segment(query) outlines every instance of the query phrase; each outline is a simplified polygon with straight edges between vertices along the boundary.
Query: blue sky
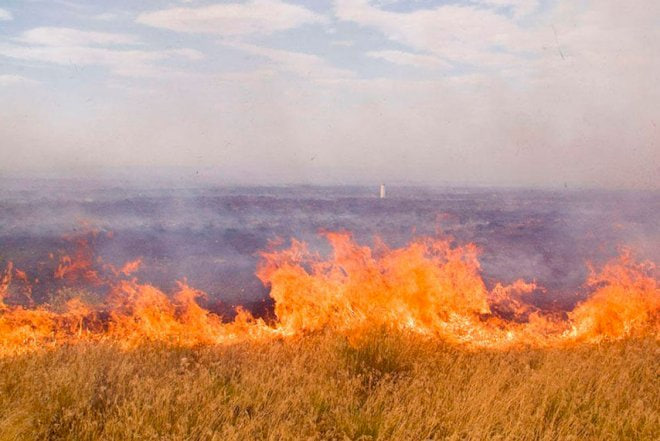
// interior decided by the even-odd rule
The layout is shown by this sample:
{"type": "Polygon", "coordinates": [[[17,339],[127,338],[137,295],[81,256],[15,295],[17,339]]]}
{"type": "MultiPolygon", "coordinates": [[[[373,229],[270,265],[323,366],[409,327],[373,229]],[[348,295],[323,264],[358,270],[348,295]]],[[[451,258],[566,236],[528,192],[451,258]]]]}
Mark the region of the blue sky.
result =
{"type": "Polygon", "coordinates": [[[0,1],[0,173],[100,173],[128,167],[203,169],[228,181],[262,183],[308,182],[317,183],[407,182],[445,184],[658,188],[659,155],[657,119],[660,109],[657,83],[660,7],[656,1],[636,0],[622,5],[616,1],[514,0],[437,1],[424,0],[230,1],[0,1]]]}

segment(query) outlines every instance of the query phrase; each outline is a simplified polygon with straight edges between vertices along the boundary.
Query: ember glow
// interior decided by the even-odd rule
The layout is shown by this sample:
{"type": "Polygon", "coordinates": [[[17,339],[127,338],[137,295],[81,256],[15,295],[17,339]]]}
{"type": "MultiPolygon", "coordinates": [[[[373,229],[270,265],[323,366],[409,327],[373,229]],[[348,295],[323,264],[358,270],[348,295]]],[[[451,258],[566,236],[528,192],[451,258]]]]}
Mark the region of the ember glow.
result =
{"type": "Polygon", "coordinates": [[[490,290],[480,274],[477,248],[471,244],[458,246],[448,237],[416,239],[403,248],[390,248],[379,240],[373,248],[356,243],[349,233],[323,233],[333,250],[329,258],[311,251],[305,243],[294,240],[289,248],[263,251],[256,276],[269,288],[274,304],[274,320],[266,321],[239,307],[232,322],[200,306],[197,300],[207,294],[180,282],[176,291],[170,295],[131,276],[142,264],[136,259],[117,269],[95,257],[88,242],[80,237],[75,253],[60,256],[52,277],[63,282],[59,289],[71,286],[106,290],[102,302],[91,302],[82,295],[72,296],[60,302],[48,302],[35,306],[30,296],[33,284],[39,282],[9,263],[0,277],[0,354],[12,354],[75,342],[109,340],[129,348],[148,342],[158,342],[187,346],[221,344],[242,340],[295,337],[311,332],[330,331],[345,335],[352,341],[373,328],[395,329],[435,338],[473,349],[492,348],[565,346],[640,335],[658,336],[660,332],[660,296],[653,262],[636,262],[629,251],[591,274],[585,284],[588,295],[571,310],[542,310],[530,301],[530,294],[544,289],[532,282],[518,280],[511,284],[496,283],[490,290]]]}

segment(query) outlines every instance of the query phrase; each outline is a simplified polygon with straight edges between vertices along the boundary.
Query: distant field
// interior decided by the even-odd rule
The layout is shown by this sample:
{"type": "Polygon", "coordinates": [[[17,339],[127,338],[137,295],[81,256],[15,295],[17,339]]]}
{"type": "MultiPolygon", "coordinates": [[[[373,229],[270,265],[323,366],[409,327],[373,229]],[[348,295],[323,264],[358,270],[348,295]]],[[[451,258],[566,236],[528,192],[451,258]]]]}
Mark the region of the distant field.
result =
{"type": "Polygon", "coordinates": [[[396,440],[453,439],[468,440],[616,440],[627,439],[656,440],[660,438],[660,345],[656,338],[634,339],[563,349],[470,352],[417,336],[373,331],[352,345],[343,337],[322,332],[291,339],[189,349],[148,344],[126,352],[113,345],[82,343],[0,360],[0,440],[132,440],[368,439],[396,440]]]}

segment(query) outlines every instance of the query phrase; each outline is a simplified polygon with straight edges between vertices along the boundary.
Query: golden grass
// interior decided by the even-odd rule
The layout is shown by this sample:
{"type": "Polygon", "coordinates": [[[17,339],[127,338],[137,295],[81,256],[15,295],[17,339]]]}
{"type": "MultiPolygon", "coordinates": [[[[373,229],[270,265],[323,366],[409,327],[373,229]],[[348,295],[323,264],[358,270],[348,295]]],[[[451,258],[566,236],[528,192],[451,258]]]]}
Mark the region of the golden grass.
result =
{"type": "Polygon", "coordinates": [[[660,439],[660,346],[656,338],[640,339],[567,349],[470,352],[413,336],[376,332],[351,347],[343,337],[330,334],[312,335],[292,340],[213,347],[184,348],[149,345],[126,352],[111,344],[82,344],[0,360],[0,440],[233,440],[344,439],[423,440],[427,439],[476,440],[580,440],[660,439]]]}

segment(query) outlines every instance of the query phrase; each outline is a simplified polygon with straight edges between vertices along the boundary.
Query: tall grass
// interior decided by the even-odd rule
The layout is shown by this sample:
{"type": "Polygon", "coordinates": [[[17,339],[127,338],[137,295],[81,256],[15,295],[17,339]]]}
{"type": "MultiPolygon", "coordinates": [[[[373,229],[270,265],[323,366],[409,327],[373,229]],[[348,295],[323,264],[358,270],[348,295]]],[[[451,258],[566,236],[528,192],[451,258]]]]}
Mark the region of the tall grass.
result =
{"type": "Polygon", "coordinates": [[[374,332],[355,343],[333,334],[317,334],[291,340],[212,347],[184,348],[148,345],[126,352],[111,344],[82,344],[0,360],[0,440],[285,440],[289,439],[416,440],[581,440],[660,439],[660,346],[656,339],[636,339],[568,349],[470,352],[409,335],[374,332]]]}

